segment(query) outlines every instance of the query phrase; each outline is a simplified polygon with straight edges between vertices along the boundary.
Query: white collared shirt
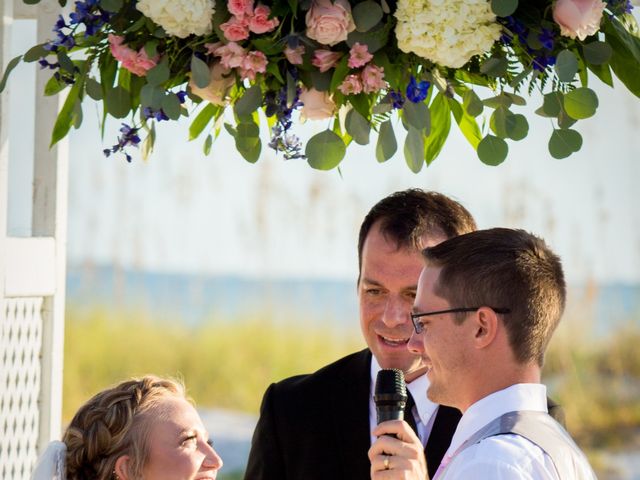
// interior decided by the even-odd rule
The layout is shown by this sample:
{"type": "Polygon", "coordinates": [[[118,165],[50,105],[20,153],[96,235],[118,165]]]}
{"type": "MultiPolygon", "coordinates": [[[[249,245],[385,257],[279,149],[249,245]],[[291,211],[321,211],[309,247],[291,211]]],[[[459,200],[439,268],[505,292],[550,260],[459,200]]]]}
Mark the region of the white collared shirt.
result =
{"type": "Polygon", "coordinates": [[[525,410],[547,412],[546,386],[540,384],[517,384],[487,396],[472,405],[463,415],[442,463],[450,463],[445,475],[438,478],[449,480],[465,479],[494,480],[520,479],[535,480],[559,480],[552,460],[540,447],[521,436],[513,434],[500,435],[487,438],[461,451],[458,455],[452,456],[465,441],[490,422],[508,412],[525,410]]]}
{"type": "MultiPolygon", "coordinates": [[[[426,393],[429,386],[429,380],[425,374],[407,384],[407,389],[410,391],[415,403],[415,407],[412,412],[421,442],[425,446],[433,425],[438,405],[432,402],[427,398],[426,393]]],[[[375,357],[372,355],[371,368],[371,381],[369,407],[370,433],[377,425],[377,420],[375,404],[373,397],[377,375],[381,368],[375,357]]],[[[370,434],[372,444],[378,438],[370,434]]]]}

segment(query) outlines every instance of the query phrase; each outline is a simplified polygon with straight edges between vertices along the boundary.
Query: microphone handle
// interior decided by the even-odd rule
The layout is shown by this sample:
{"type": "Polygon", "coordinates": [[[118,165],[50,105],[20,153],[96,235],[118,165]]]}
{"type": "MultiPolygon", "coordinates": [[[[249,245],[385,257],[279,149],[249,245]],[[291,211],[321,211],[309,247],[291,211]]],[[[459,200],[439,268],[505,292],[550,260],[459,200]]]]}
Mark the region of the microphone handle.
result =
{"type": "Polygon", "coordinates": [[[377,417],[377,423],[379,424],[385,421],[394,420],[404,420],[404,408],[398,408],[398,405],[379,405],[376,407],[377,417]]]}

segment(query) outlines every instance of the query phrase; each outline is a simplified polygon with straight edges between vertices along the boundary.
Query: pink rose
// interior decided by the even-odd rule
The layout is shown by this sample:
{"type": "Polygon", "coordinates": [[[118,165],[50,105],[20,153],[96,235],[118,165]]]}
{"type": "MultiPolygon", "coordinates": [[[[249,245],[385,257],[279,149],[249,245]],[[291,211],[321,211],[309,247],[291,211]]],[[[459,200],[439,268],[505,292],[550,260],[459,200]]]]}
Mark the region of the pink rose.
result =
{"type": "Polygon", "coordinates": [[[229,12],[233,15],[239,17],[243,17],[244,15],[248,15],[252,14],[254,1],[252,0],[228,0],[227,5],[229,12]]]}
{"type": "Polygon", "coordinates": [[[553,6],[553,18],[560,27],[561,34],[569,37],[573,39],[577,37],[582,41],[588,36],[595,34],[599,30],[602,16],[606,3],[599,0],[557,0],[553,6]]]}
{"type": "Polygon", "coordinates": [[[388,86],[387,82],[384,79],[384,69],[373,64],[368,64],[363,70],[361,74],[364,92],[367,93],[374,93],[388,86]]]}
{"type": "Polygon", "coordinates": [[[361,44],[357,42],[350,48],[350,56],[348,62],[348,66],[351,68],[358,68],[363,66],[367,64],[373,57],[373,55],[369,53],[367,45],[361,44]]]}
{"type": "Polygon", "coordinates": [[[355,24],[352,17],[350,3],[346,0],[313,0],[311,7],[307,13],[305,19],[307,28],[306,33],[307,37],[325,45],[333,45],[347,39],[347,35],[355,29],[355,24]]]}
{"type": "Polygon", "coordinates": [[[230,88],[235,82],[235,78],[230,69],[223,66],[219,61],[210,66],[210,82],[205,88],[199,88],[191,78],[189,85],[191,92],[195,95],[213,104],[222,106],[228,103],[228,99],[227,94],[230,88]]]}
{"type": "Polygon", "coordinates": [[[249,37],[249,28],[247,20],[243,18],[237,17],[232,17],[230,20],[220,25],[220,29],[223,31],[225,38],[231,42],[236,42],[244,40],[249,37]]]}
{"type": "Polygon", "coordinates": [[[119,61],[125,69],[139,76],[145,76],[148,70],[156,66],[160,56],[156,55],[153,59],[148,57],[144,47],[137,52],[123,44],[125,37],[109,34],[108,39],[110,46],[110,50],[115,59],[119,61]]]}
{"type": "Polygon", "coordinates": [[[324,73],[325,72],[335,67],[342,56],[342,53],[330,51],[330,50],[319,49],[314,51],[314,57],[312,61],[313,65],[319,68],[320,72],[324,73]]]}
{"type": "Polygon", "coordinates": [[[288,46],[284,50],[284,54],[290,64],[295,65],[299,65],[303,63],[303,59],[302,56],[305,51],[305,47],[302,45],[300,45],[294,49],[288,46]]]}
{"type": "Polygon", "coordinates": [[[279,24],[279,20],[276,18],[269,19],[270,11],[269,7],[259,4],[255,9],[249,21],[249,28],[251,32],[258,34],[266,33],[276,28],[279,24]]]}
{"type": "Polygon", "coordinates": [[[303,119],[316,120],[321,120],[330,118],[335,114],[336,106],[328,92],[322,92],[312,88],[310,89],[303,89],[300,95],[300,100],[303,104],[301,111],[301,116],[303,119]]]}
{"type": "Polygon", "coordinates": [[[363,86],[359,75],[353,74],[349,74],[337,88],[345,95],[355,95],[361,93],[363,89],[363,86]]]}
{"type": "Polygon", "coordinates": [[[240,69],[240,73],[242,80],[246,79],[255,80],[256,74],[259,73],[266,73],[267,59],[264,53],[259,51],[250,51],[244,59],[240,69]]]}
{"type": "Polygon", "coordinates": [[[213,54],[221,58],[220,63],[226,68],[236,68],[241,66],[247,53],[246,50],[233,41],[227,44],[219,47],[213,51],[213,54]]]}

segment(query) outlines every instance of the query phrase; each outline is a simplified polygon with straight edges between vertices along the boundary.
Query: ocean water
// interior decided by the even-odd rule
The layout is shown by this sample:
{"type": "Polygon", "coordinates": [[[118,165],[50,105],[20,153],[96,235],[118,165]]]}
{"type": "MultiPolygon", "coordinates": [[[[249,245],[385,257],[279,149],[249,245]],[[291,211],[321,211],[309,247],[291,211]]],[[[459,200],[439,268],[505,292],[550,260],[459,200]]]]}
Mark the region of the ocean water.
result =
{"type": "MultiPolygon", "coordinates": [[[[192,326],[213,318],[231,320],[248,316],[267,317],[275,321],[294,321],[304,323],[330,323],[333,327],[356,328],[358,312],[355,281],[327,279],[262,279],[231,276],[211,276],[137,271],[105,267],[80,268],[72,267],[67,272],[67,303],[78,306],[103,305],[115,308],[133,308],[145,310],[153,317],[179,319],[192,326]]],[[[570,286],[568,300],[567,315],[588,321],[597,336],[630,322],[640,325],[640,284],[605,284],[604,285],[570,286]]]]}

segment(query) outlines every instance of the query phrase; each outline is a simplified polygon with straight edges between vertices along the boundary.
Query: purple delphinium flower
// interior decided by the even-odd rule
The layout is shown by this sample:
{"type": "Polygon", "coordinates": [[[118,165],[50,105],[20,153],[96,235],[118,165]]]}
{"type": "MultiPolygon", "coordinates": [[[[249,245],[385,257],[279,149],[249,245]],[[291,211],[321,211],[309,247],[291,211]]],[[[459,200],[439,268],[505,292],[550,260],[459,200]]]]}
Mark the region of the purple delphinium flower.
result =
{"type": "Polygon", "coordinates": [[[408,86],[406,90],[406,96],[411,102],[416,103],[422,102],[426,99],[430,85],[429,81],[421,81],[418,83],[415,77],[412,75],[408,86]]]}
{"type": "Polygon", "coordinates": [[[400,109],[403,107],[405,100],[400,90],[389,90],[389,95],[392,101],[393,108],[396,109],[400,109]]]}
{"type": "Polygon", "coordinates": [[[549,29],[543,28],[541,33],[538,36],[538,38],[544,48],[550,51],[553,50],[554,45],[555,41],[555,37],[553,31],[549,29]]]}
{"type": "Polygon", "coordinates": [[[131,155],[125,151],[125,147],[130,146],[137,147],[141,140],[137,133],[139,128],[135,128],[123,123],[120,129],[121,134],[118,138],[118,143],[109,149],[104,149],[103,152],[106,157],[108,157],[113,153],[120,151],[125,155],[127,162],[131,163],[132,159],[131,155]]]}

